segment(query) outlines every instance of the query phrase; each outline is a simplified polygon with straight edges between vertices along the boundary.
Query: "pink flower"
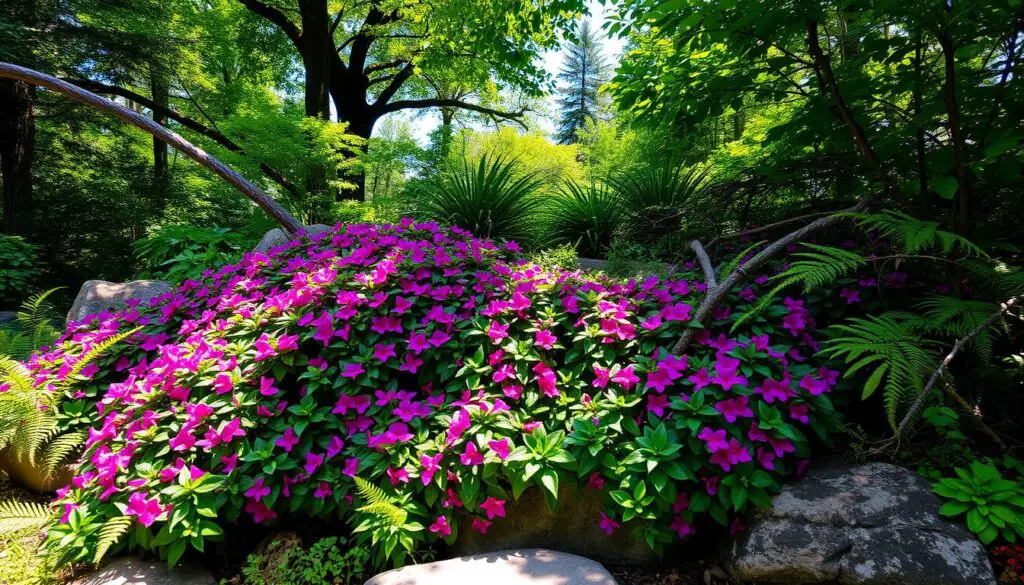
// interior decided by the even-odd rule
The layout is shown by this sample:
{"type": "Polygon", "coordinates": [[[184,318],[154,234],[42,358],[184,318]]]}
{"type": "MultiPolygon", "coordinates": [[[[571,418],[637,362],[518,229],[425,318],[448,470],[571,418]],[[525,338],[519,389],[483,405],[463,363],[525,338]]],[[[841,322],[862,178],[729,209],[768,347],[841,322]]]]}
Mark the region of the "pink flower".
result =
{"type": "Polygon", "coordinates": [[[504,510],[505,500],[498,500],[493,497],[489,497],[480,505],[480,509],[484,511],[488,519],[492,520],[496,517],[505,517],[505,508],[504,510]]]}
{"type": "Polygon", "coordinates": [[[399,468],[395,469],[389,466],[386,471],[386,473],[392,486],[396,486],[400,483],[409,483],[409,476],[407,471],[403,468],[399,468]]]}
{"type": "Polygon", "coordinates": [[[215,377],[213,387],[216,394],[220,395],[231,391],[234,385],[231,374],[226,372],[221,372],[215,377]]]}
{"type": "Polygon", "coordinates": [[[353,478],[357,475],[360,462],[359,458],[349,458],[345,460],[345,462],[342,471],[343,474],[353,478]]]}
{"type": "Polygon", "coordinates": [[[726,431],[723,429],[714,430],[709,427],[706,427],[699,432],[698,438],[705,441],[707,449],[713,453],[728,447],[728,443],[726,439],[726,431]]]}
{"type": "Polygon", "coordinates": [[[238,454],[234,454],[230,456],[221,456],[220,460],[223,465],[222,472],[224,474],[229,474],[236,468],[239,456],[238,454]]]}
{"type": "Polygon", "coordinates": [[[329,441],[326,450],[326,455],[328,459],[332,458],[342,451],[344,445],[343,441],[340,437],[336,436],[332,436],[329,441]]]}
{"type": "Polygon", "coordinates": [[[588,478],[587,487],[594,490],[599,491],[603,490],[605,484],[605,480],[599,472],[593,472],[588,478]]]}
{"type": "Polygon", "coordinates": [[[829,388],[827,383],[823,380],[816,378],[809,374],[801,379],[799,386],[808,391],[811,395],[816,396],[820,395],[828,391],[829,388]]]}
{"type": "Polygon", "coordinates": [[[362,364],[354,363],[346,363],[341,374],[342,377],[351,379],[356,378],[365,373],[365,369],[362,364]]]}
{"type": "Polygon", "coordinates": [[[508,337],[508,331],[509,325],[495,322],[492,322],[488,331],[488,337],[496,344],[500,343],[504,339],[508,337]]]}
{"type": "Polygon", "coordinates": [[[688,380],[695,384],[695,389],[700,389],[709,385],[711,381],[707,368],[701,368],[696,374],[689,376],[688,380]]]}
{"type": "Polygon", "coordinates": [[[676,532],[680,539],[683,539],[693,534],[695,529],[681,516],[675,519],[669,526],[669,529],[676,532]]]}
{"type": "Polygon", "coordinates": [[[451,534],[451,530],[445,515],[439,515],[434,522],[429,527],[429,531],[443,538],[448,536],[451,534]]]}
{"type": "Polygon", "coordinates": [[[755,416],[748,404],[749,400],[747,396],[738,396],[740,397],[719,401],[714,407],[724,417],[727,422],[732,423],[736,422],[738,417],[744,417],[749,418],[755,416]]]}
{"type": "Polygon", "coordinates": [[[308,476],[312,476],[317,471],[324,461],[324,455],[316,454],[311,452],[305,454],[305,461],[304,470],[308,476]]]}
{"type": "Polygon", "coordinates": [[[161,515],[170,510],[171,505],[161,506],[157,498],[155,497],[147,499],[144,493],[140,492],[135,492],[129,498],[128,506],[124,512],[128,515],[137,516],[141,525],[147,527],[151,526],[161,515]]]}
{"type": "Polygon", "coordinates": [[[604,531],[608,536],[612,535],[615,530],[621,526],[620,524],[610,517],[603,512],[601,512],[600,515],[601,519],[599,525],[600,529],[604,531]]]}
{"type": "Polygon", "coordinates": [[[428,340],[430,344],[436,348],[440,347],[446,343],[451,339],[451,336],[443,331],[439,330],[435,330],[432,334],[428,340]]]}
{"type": "Polygon", "coordinates": [[[245,511],[253,517],[253,521],[257,523],[264,523],[277,517],[276,513],[269,509],[262,501],[254,500],[249,500],[245,506],[245,511]]]}
{"type": "Polygon", "coordinates": [[[460,455],[460,463],[465,466],[473,466],[473,467],[484,464],[484,459],[483,455],[479,453],[475,442],[471,441],[467,442],[465,452],[460,455]]]}
{"type": "Polygon", "coordinates": [[[378,343],[374,345],[373,356],[376,360],[382,363],[386,363],[391,357],[396,357],[395,344],[388,344],[378,343]]]}
{"type": "Polygon", "coordinates": [[[713,452],[710,458],[710,462],[721,466],[723,470],[730,471],[732,466],[742,463],[751,461],[752,459],[748,448],[734,438],[730,438],[726,447],[717,450],[713,452]]]}
{"type": "Polygon", "coordinates": [[[293,427],[288,427],[285,431],[282,437],[278,438],[275,442],[275,445],[281,447],[286,452],[290,453],[294,446],[298,444],[299,439],[295,432],[293,427]]]}
{"type": "Polygon", "coordinates": [[[487,530],[490,526],[492,522],[479,517],[474,517],[471,524],[472,529],[482,534],[486,534],[487,530]]]}
{"type": "Polygon", "coordinates": [[[489,441],[488,444],[489,448],[503,461],[507,459],[510,451],[510,442],[507,437],[497,441],[489,441]]]}
{"type": "Polygon", "coordinates": [[[551,350],[557,341],[557,337],[548,330],[547,329],[537,330],[535,337],[535,344],[547,350],[551,350]]]}
{"type": "Polygon", "coordinates": [[[426,335],[424,334],[411,333],[408,342],[408,349],[418,355],[423,351],[429,347],[426,335]]]}
{"type": "Polygon", "coordinates": [[[252,486],[244,493],[245,497],[258,500],[270,495],[272,489],[268,486],[264,485],[264,479],[261,476],[254,481],[252,486]]]}
{"type": "Polygon", "coordinates": [[[789,404],[789,410],[790,418],[798,421],[804,424],[809,424],[809,407],[805,404],[789,404]]]}
{"type": "Polygon", "coordinates": [[[630,365],[621,369],[612,377],[612,381],[617,383],[622,386],[625,390],[629,390],[633,388],[640,379],[634,374],[634,366],[630,365]]]}
{"type": "Polygon", "coordinates": [[[274,381],[272,378],[265,377],[261,376],[259,393],[263,396],[272,396],[281,390],[273,385],[274,381]]]}
{"type": "Polygon", "coordinates": [[[322,500],[325,499],[333,494],[333,489],[331,485],[327,482],[322,481],[318,483],[316,488],[314,492],[314,497],[322,500]]]}
{"type": "Polygon", "coordinates": [[[424,486],[428,485],[439,470],[439,464],[443,457],[443,453],[439,453],[433,456],[421,455],[420,460],[423,469],[421,473],[421,481],[424,486]]]}
{"type": "Polygon", "coordinates": [[[592,383],[593,386],[599,388],[605,388],[610,380],[610,376],[611,368],[604,368],[595,363],[592,367],[595,375],[595,379],[592,383]]]}
{"type": "Polygon", "coordinates": [[[447,443],[450,445],[459,439],[471,426],[470,416],[468,411],[464,408],[460,408],[452,417],[447,434],[447,443]]]}

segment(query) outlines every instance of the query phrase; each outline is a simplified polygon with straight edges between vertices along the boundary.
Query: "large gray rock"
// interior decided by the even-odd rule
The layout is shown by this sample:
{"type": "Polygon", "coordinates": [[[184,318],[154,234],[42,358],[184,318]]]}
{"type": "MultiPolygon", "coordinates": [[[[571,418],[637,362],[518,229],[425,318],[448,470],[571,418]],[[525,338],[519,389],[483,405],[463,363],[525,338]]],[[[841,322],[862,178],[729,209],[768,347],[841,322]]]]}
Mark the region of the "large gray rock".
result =
{"type": "Polygon", "coordinates": [[[145,561],[132,557],[119,559],[76,581],[72,585],[216,585],[217,582],[211,574],[201,569],[190,566],[181,566],[172,570],[168,570],[166,562],[156,561],[145,561]]]}
{"type": "Polygon", "coordinates": [[[484,535],[471,528],[469,518],[461,527],[458,538],[452,547],[454,555],[471,555],[497,550],[542,547],[557,549],[591,558],[610,565],[628,564],[647,565],[657,560],[657,555],[646,543],[634,536],[629,526],[623,526],[610,536],[598,527],[603,506],[597,492],[564,482],[560,488],[557,510],[552,513],[548,508],[542,492],[536,489],[530,489],[523,493],[519,500],[506,504],[506,517],[495,519],[484,535]]]}
{"type": "Polygon", "coordinates": [[[67,322],[79,321],[88,315],[108,310],[116,310],[124,307],[126,302],[131,299],[139,299],[144,301],[171,291],[173,287],[169,282],[156,280],[140,280],[123,283],[118,283],[96,280],[89,280],[83,284],[67,316],[67,322]]]}
{"type": "Polygon", "coordinates": [[[773,501],[774,507],[757,513],[745,535],[734,542],[727,554],[727,567],[734,578],[745,581],[793,584],[835,582],[846,585],[987,585],[995,582],[984,548],[969,532],[939,516],[940,502],[923,479],[910,471],[894,465],[876,462],[857,466],[831,467],[814,470],[801,481],[787,484],[773,501]]]}
{"type": "Polygon", "coordinates": [[[458,558],[426,564],[412,565],[378,574],[367,581],[365,585],[598,585],[616,585],[616,581],[604,567],[595,561],[574,555],[542,549],[505,550],[504,551],[458,558]]]}
{"type": "Polygon", "coordinates": [[[0,324],[4,324],[13,322],[17,320],[17,312],[11,311],[0,311],[0,324]]]}
{"type": "MultiPolygon", "coordinates": [[[[285,231],[280,228],[275,228],[268,231],[261,239],[254,249],[256,251],[266,253],[270,250],[288,243],[292,239],[285,231]]],[[[306,227],[306,235],[313,235],[324,232],[330,231],[334,228],[323,224],[315,224],[306,227]]]]}

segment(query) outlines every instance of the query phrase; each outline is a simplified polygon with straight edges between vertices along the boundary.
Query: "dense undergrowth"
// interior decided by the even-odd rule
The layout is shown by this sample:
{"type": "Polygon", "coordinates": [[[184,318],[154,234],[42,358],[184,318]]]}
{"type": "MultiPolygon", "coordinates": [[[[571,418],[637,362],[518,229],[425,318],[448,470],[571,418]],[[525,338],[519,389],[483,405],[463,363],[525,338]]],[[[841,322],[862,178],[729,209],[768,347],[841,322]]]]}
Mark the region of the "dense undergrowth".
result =
{"type": "Polygon", "coordinates": [[[655,548],[701,529],[708,517],[725,526],[751,505],[767,505],[781,478],[799,470],[810,457],[810,437],[827,438],[837,425],[829,394],[839,375],[815,360],[814,320],[801,299],[779,298],[735,331],[730,329],[764,291],[758,283],[733,292],[685,357],[666,350],[689,324],[704,285],[694,273],[621,281],[525,263],[511,242],[500,246],[458,230],[407,220],[396,226],[357,224],[264,254],[254,253],[144,305],[74,323],[62,339],[29,363],[37,384],[67,384],[60,419],[67,430],[89,428],[84,455],[71,486],[61,490],[45,545],[66,561],[94,561],[115,546],[155,549],[174,564],[189,547],[201,550],[235,524],[272,523],[285,517],[341,518],[362,538],[372,541],[374,565],[409,562],[437,541],[453,541],[463,529],[483,532],[506,515],[505,506],[528,489],[540,490],[554,507],[561,483],[572,482],[600,492],[606,510],[592,520],[608,533],[630,529],[655,548]],[[82,369],[75,361],[106,338],[135,329],[139,331],[82,369]]]}

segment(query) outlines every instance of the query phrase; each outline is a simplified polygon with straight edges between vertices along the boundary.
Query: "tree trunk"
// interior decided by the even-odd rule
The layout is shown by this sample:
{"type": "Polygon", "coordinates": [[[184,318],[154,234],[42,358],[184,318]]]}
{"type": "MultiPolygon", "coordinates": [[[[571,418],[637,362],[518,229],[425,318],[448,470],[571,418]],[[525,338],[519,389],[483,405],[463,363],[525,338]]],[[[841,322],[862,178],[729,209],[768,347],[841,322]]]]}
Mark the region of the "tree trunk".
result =
{"type": "MultiPolygon", "coordinates": [[[[151,66],[150,78],[152,99],[155,104],[165,109],[169,107],[169,94],[167,73],[162,64],[155,62],[151,66]]],[[[168,167],[168,145],[156,136],[153,136],[153,157],[154,161],[153,176],[159,187],[165,179],[168,167]]],[[[153,121],[161,125],[166,125],[166,117],[163,110],[153,109],[152,113],[153,121]]]]}
{"type": "Polygon", "coordinates": [[[0,80],[0,155],[2,165],[4,222],[4,232],[26,236],[31,234],[33,227],[32,172],[35,142],[35,123],[33,105],[36,88],[22,81],[0,80]]]}
{"type": "Polygon", "coordinates": [[[306,0],[299,3],[302,22],[302,45],[300,49],[305,71],[305,114],[310,117],[318,117],[325,120],[330,119],[329,98],[329,90],[331,79],[331,61],[330,57],[334,50],[333,43],[330,37],[327,0],[306,0]]]}
{"type": "MultiPolygon", "coordinates": [[[[366,155],[368,147],[368,142],[378,118],[368,116],[364,118],[344,119],[340,120],[348,123],[347,131],[363,139],[358,156],[362,157],[366,155]]],[[[354,184],[355,188],[351,190],[341,190],[336,195],[336,201],[353,200],[362,202],[366,200],[366,183],[365,171],[358,167],[353,176],[338,177],[354,184]]]]}
{"type": "Polygon", "coordinates": [[[948,31],[944,31],[938,35],[938,41],[943,52],[944,64],[944,81],[942,90],[947,112],[950,129],[950,137],[953,148],[955,173],[958,183],[956,220],[956,230],[959,236],[969,237],[971,196],[970,181],[965,140],[962,130],[962,125],[956,93],[955,60],[955,48],[948,31]]]}

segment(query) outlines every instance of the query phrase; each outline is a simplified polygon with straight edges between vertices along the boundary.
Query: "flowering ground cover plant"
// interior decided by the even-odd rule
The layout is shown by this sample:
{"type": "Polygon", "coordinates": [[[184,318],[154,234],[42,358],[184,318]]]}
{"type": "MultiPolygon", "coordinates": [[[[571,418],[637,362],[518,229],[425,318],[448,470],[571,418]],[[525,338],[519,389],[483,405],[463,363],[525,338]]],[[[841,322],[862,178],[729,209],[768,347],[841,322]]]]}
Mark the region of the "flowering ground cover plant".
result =
{"type": "Polygon", "coordinates": [[[704,285],[686,271],[673,280],[620,281],[559,270],[545,270],[520,259],[515,243],[495,244],[460,231],[407,220],[397,225],[352,225],[265,253],[254,253],[142,306],[73,323],[61,341],[29,363],[39,385],[65,379],[80,355],[111,335],[141,326],[137,334],[74,376],[62,407],[63,426],[90,430],[73,483],[60,491],[46,545],[73,561],[93,561],[117,543],[157,550],[175,564],[189,545],[201,551],[232,523],[272,523],[290,517],[341,518],[373,545],[375,564],[400,563],[441,540],[452,542],[460,530],[485,531],[506,516],[506,506],[528,489],[542,490],[553,507],[563,481],[601,492],[606,510],[592,520],[609,533],[630,529],[654,547],[691,535],[707,516],[726,526],[750,505],[767,505],[781,478],[798,470],[809,458],[808,429],[826,439],[837,423],[828,395],[838,374],[814,362],[813,319],[800,300],[780,299],[730,335],[731,326],[762,290],[758,283],[735,292],[683,357],[666,350],[687,326],[704,285]]]}

